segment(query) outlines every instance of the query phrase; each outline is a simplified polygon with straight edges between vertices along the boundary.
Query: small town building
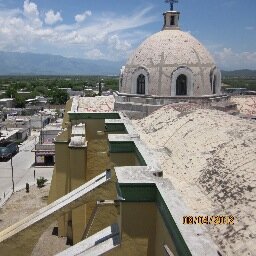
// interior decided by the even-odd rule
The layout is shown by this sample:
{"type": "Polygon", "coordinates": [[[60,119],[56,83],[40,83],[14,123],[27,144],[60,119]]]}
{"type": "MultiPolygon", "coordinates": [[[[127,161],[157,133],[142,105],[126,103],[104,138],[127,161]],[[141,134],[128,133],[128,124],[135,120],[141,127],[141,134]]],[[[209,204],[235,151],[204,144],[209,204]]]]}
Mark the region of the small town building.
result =
{"type": "Polygon", "coordinates": [[[16,141],[17,137],[17,132],[20,130],[16,128],[17,129],[13,128],[2,128],[1,130],[0,137],[0,141],[16,141]]]}
{"type": "Polygon", "coordinates": [[[36,96],[35,98],[31,99],[27,99],[26,102],[27,106],[38,106],[45,107],[48,102],[48,101],[45,97],[41,96],[36,96]]]}
{"type": "Polygon", "coordinates": [[[36,114],[30,117],[30,124],[31,128],[38,129],[43,129],[48,123],[49,125],[50,119],[51,119],[49,115],[37,114],[36,114]]]}
{"type": "Polygon", "coordinates": [[[27,139],[30,134],[30,128],[21,128],[21,130],[20,128],[16,134],[16,141],[20,143],[27,139]]]}
{"type": "Polygon", "coordinates": [[[0,106],[2,107],[9,108],[13,108],[15,105],[15,99],[13,98],[2,98],[4,99],[0,99],[0,106]]]}
{"type": "Polygon", "coordinates": [[[18,143],[20,143],[27,139],[30,133],[30,129],[28,128],[7,128],[2,126],[0,130],[0,141],[14,141],[18,143]]]}
{"type": "Polygon", "coordinates": [[[32,152],[35,152],[35,166],[53,166],[55,162],[55,148],[54,141],[56,137],[61,131],[61,123],[53,123],[55,124],[50,124],[45,127],[45,128],[41,130],[39,140],[32,152]]]}
{"type": "Polygon", "coordinates": [[[72,96],[83,96],[83,92],[84,93],[81,89],[81,91],[76,91],[71,88],[59,88],[59,89],[64,91],[68,93],[67,94],[71,97],[72,96]]]}
{"type": "Polygon", "coordinates": [[[27,99],[32,96],[32,92],[30,91],[26,91],[23,89],[22,89],[18,91],[17,92],[18,95],[23,97],[23,98],[27,99]]]}

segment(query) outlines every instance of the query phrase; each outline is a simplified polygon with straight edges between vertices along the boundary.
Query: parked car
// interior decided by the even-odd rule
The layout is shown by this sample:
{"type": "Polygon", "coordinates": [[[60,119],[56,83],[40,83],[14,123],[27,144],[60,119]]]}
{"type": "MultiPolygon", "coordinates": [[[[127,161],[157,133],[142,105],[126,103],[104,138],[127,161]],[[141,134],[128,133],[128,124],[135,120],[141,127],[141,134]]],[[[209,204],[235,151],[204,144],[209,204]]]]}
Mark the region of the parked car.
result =
{"type": "Polygon", "coordinates": [[[5,141],[6,142],[1,142],[0,145],[0,159],[3,160],[3,159],[5,160],[9,159],[14,155],[19,152],[19,148],[17,144],[15,142],[5,141]]]}

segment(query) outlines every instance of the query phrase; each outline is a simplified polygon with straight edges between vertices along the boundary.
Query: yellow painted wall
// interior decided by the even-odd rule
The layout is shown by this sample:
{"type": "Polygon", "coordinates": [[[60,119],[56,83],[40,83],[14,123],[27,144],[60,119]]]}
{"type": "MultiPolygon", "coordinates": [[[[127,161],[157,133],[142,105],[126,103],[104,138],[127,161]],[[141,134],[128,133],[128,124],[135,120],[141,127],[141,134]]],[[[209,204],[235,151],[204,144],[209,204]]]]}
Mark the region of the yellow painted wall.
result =
{"type": "Polygon", "coordinates": [[[160,213],[158,209],[157,211],[156,216],[156,228],[155,235],[156,233],[155,242],[155,256],[162,255],[164,255],[164,250],[163,245],[166,244],[170,250],[171,250],[174,255],[178,255],[174,244],[168,231],[160,213]]]}
{"type": "Polygon", "coordinates": [[[156,203],[147,203],[140,202],[136,203],[121,203],[121,231],[122,235],[121,246],[105,255],[122,256],[139,256],[143,255],[152,256],[158,256],[165,255],[164,250],[164,244],[166,244],[173,253],[174,255],[178,255],[170,235],[165,225],[161,215],[155,204],[156,203]]]}
{"type": "Polygon", "coordinates": [[[70,168],[71,186],[71,190],[73,190],[84,184],[86,182],[86,178],[87,158],[87,147],[85,146],[86,147],[81,147],[77,148],[73,147],[69,147],[70,161],[70,168]]]}
{"type": "Polygon", "coordinates": [[[69,99],[66,103],[64,115],[62,124],[62,128],[66,128],[66,123],[70,121],[69,120],[68,111],[70,111],[72,106],[73,99],[69,99]]]}
{"type": "MultiPolygon", "coordinates": [[[[49,199],[51,201],[64,195],[93,178],[107,169],[113,169],[114,166],[136,166],[140,165],[138,159],[134,153],[113,153],[109,154],[108,142],[105,134],[101,135],[97,131],[105,131],[105,120],[86,120],[86,132],[87,148],[69,148],[68,145],[71,134],[71,127],[68,123],[68,116],[65,112],[63,126],[69,129],[57,137],[56,148],[56,169],[53,176],[53,181],[49,199]],[[66,140],[66,144],[62,142],[66,140]]],[[[173,243],[160,214],[157,209],[154,203],[121,203],[121,207],[115,206],[100,207],[94,217],[94,221],[89,231],[88,236],[93,234],[111,224],[118,221],[121,225],[122,237],[122,246],[107,255],[124,256],[145,255],[154,256],[163,255],[163,243],[166,243],[171,250],[177,255],[173,243]]],[[[92,213],[96,202],[92,202],[77,208],[59,220],[59,235],[63,236],[67,236],[72,239],[74,244],[81,241],[86,225],[90,219],[92,213]]],[[[116,194],[115,183],[116,179],[114,179],[110,186],[101,188],[97,196],[97,200],[108,199],[116,199],[116,194]]],[[[71,108],[71,100],[66,107],[67,111],[71,108]]]]}
{"type": "MultiPolygon", "coordinates": [[[[91,134],[90,138],[98,138],[93,140],[88,143],[89,153],[87,153],[87,147],[75,148],[77,147],[68,147],[71,135],[71,126],[66,121],[66,126],[67,130],[63,132],[56,139],[55,147],[56,149],[56,161],[55,166],[56,170],[54,174],[54,182],[50,193],[51,195],[51,201],[57,199],[83,184],[87,181],[93,178],[107,169],[112,167],[108,154],[108,144],[105,135],[101,136],[97,134],[97,130],[104,130],[104,120],[90,120],[90,124],[86,126],[91,134]],[[86,162],[90,159],[89,163],[86,162]]],[[[58,224],[60,236],[66,236],[73,241],[74,244],[81,241],[86,225],[86,219],[88,220],[92,211],[92,207],[88,204],[87,209],[86,206],[82,206],[72,211],[72,213],[59,219],[58,224]]],[[[110,199],[114,199],[113,195],[110,199]]],[[[103,199],[99,196],[99,200],[103,199]]],[[[87,140],[87,133],[86,138],[87,140]]]]}
{"type": "Polygon", "coordinates": [[[154,255],[155,226],[156,208],[154,203],[121,203],[121,223],[120,227],[122,236],[121,245],[113,251],[108,252],[106,255],[121,256],[125,255],[126,256],[154,255]]]}
{"type": "Polygon", "coordinates": [[[49,204],[55,201],[57,197],[57,193],[56,186],[57,186],[56,181],[56,167],[54,166],[52,177],[50,188],[49,194],[48,197],[48,201],[47,203],[49,204]]]}
{"type": "MultiPolygon", "coordinates": [[[[97,133],[97,131],[105,131],[105,120],[103,119],[92,119],[94,120],[87,119],[86,122],[86,140],[90,142],[91,140],[100,139],[103,137],[101,135],[100,137],[97,133]]],[[[105,137],[106,139],[106,136],[105,137]]]]}
{"type": "MultiPolygon", "coordinates": [[[[86,182],[86,177],[87,155],[87,147],[77,148],[71,147],[70,149],[69,147],[70,159],[70,164],[71,186],[71,191],[77,188],[82,185],[86,182]]],[[[81,241],[84,231],[86,224],[86,205],[84,205],[72,210],[72,236],[73,244],[75,244],[81,241]]]]}
{"type": "MultiPolygon", "coordinates": [[[[70,164],[69,153],[68,142],[66,143],[56,143],[55,146],[56,155],[55,156],[56,176],[55,181],[56,179],[56,193],[57,197],[55,200],[67,194],[70,190],[70,164]]],[[[64,216],[58,220],[58,232],[59,236],[66,236],[67,230],[67,224],[68,220],[67,216],[64,216]]]]}
{"type": "Polygon", "coordinates": [[[109,169],[113,168],[113,164],[109,156],[109,152],[108,143],[106,139],[101,139],[97,140],[92,140],[88,142],[88,149],[87,154],[88,158],[87,163],[87,181],[88,181],[101,173],[107,169],[109,169]]]}

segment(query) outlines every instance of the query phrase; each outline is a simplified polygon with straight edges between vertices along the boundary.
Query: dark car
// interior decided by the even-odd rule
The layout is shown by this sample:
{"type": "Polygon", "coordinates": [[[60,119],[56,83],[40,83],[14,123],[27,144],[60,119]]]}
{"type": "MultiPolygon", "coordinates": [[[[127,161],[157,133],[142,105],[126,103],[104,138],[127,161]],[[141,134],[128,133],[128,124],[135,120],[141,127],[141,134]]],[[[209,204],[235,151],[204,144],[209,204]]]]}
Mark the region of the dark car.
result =
{"type": "Polygon", "coordinates": [[[0,157],[1,161],[2,159],[6,160],[11,158],[14,155],[19,152],[19,148],[17,144],[14,142],[9,142],[5,141],[7,142],[1,142],[0,145],[0,157]]]}

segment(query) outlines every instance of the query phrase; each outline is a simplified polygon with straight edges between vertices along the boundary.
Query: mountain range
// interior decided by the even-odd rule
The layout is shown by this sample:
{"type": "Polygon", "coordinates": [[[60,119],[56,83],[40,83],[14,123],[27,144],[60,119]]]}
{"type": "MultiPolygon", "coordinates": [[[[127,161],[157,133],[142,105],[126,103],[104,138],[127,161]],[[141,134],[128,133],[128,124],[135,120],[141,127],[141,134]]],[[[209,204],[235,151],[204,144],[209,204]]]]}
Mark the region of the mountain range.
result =
{"type": "Polygon", "coordinates": [[[222,77],[225,78],[252,78],[256,79],[256,70],[243,69],[241,70],[228,71],[224,71],[220,72],[222,73],[222,77]]]}
{"type": "Polygon", "coordinates": [[[0,51],[0,75],[118,75],[120,72],[120,68],[124,65],[125,61],[116,62],[104,60],[94,60],[74,58],[68,58],[61,56],[57,55],[43,54],[25,53],[11,52],[6,52],[0,51]]]}
{"type": "MultiPolygon", "coordinates": [[[[95,60],[87,59],[71,58],[67,58],[59,55],[41,54],[29,53],[7,52],[0,51],[0,75],[119,75],[121,67],[125,64],[125,60],[121,61],[95,60]]],[[[222,77],[226,78],[230,77],[249,78],[256,78],[256,70],[252,70],[244,69],[245,70],[226,71],[222,71],[222,77]]]]}

